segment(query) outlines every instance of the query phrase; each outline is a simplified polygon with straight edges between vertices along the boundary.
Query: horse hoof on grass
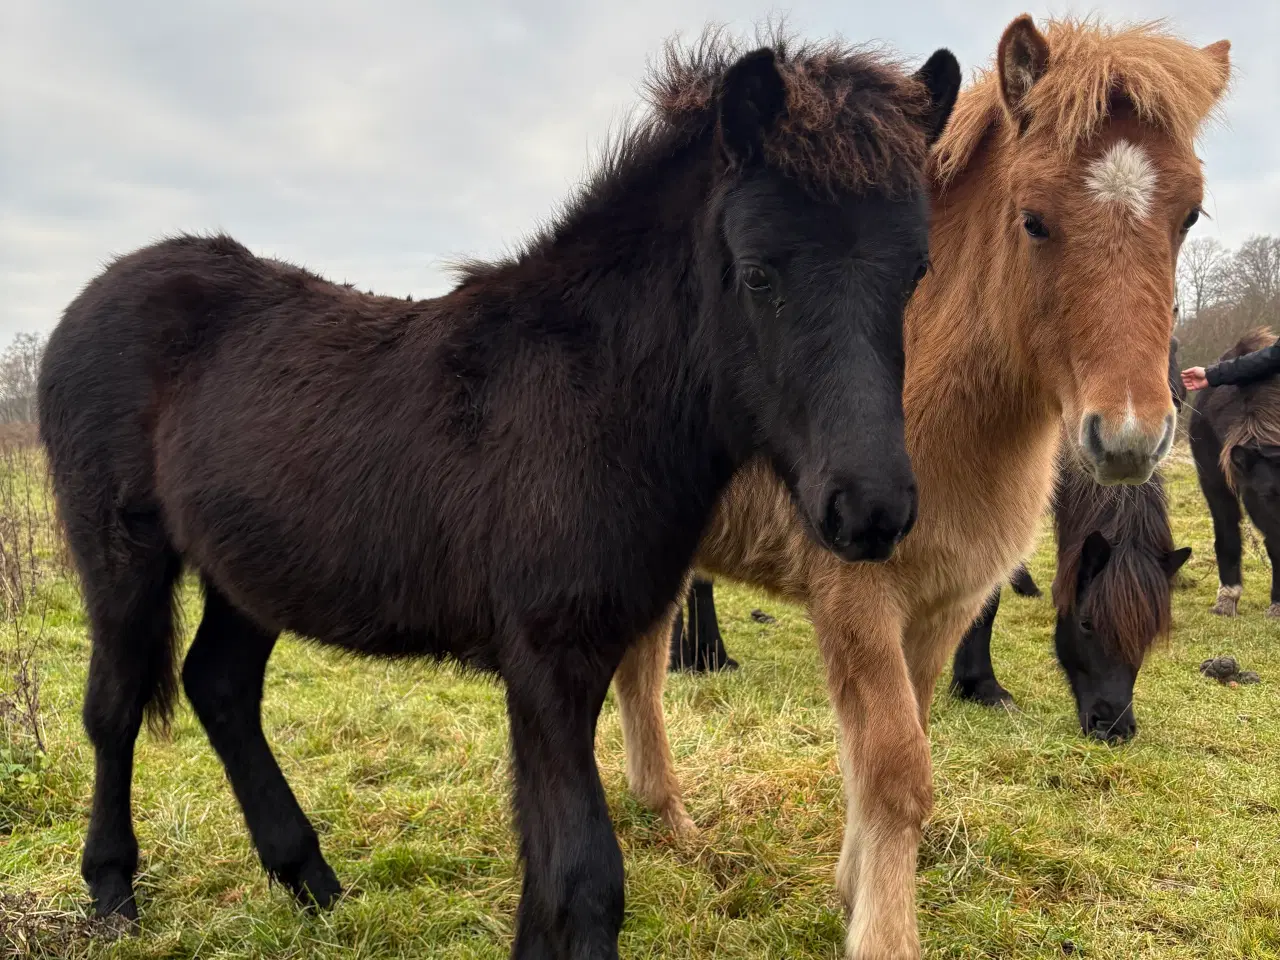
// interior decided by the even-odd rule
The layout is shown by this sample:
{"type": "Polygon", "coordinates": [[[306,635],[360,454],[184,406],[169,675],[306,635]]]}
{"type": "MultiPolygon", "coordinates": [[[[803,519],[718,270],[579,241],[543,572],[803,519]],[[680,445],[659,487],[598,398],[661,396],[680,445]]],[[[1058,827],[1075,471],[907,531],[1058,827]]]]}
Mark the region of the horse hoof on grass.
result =
{"type": "Polygon", "coordinates": [[[288,887],[300,904],[308,908],[324,910],[331,909],[340,898],[343,892],[341,885],[332,869],[317,851],[308,857],[299,868],[290,871],[288,876],[280,876],[281,882],[288,887]]]}

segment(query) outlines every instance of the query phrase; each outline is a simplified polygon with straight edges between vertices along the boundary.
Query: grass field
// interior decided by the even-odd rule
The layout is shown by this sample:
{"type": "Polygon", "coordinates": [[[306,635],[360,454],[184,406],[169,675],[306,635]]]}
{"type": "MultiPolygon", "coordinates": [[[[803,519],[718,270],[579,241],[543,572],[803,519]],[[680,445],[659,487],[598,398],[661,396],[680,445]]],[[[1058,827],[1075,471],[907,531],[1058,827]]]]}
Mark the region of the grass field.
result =
{"type": "MultiPolygon", "coordinates": [[[[93,763],[77,717],[88,649],[77,594],[64,578],[48,578],[26,605],[25,630],[40,637],[45,757],[10,724],[0,770],[0,955],[137,958],[506,958],[519,885],[509,813],[505,715],[498,686],[447,668],[356,661],[288,639],[278,647],[268,675],[265,720],[270,742],[351,898],[326,916],[306,916],[264,878],[223,774],[193,715],[184,705],[167,741],[144,734],[138,749],[134,812],[143,856],[140,937],[86,937],[78,863],[93,763]]],[[[1186,458],[1170,470],[1176,540],[1195,550],[1176,600],[1173,642],[1150,658],[1137,687],[1138,738],[1119,749],[1082,740],[1069,693],[1052,658],[1050,601],[1006,597],[993,641],[997,671],[1023,709],[1013,715],[958,703],[941,692],[933,707],[936,808],[923,845],[918,891],[926,955],[939,958],[1280,958],[1280,621],[1265,620],[1270,574],[1259,542],[1248,544],[1242,617],[1227,622],[1208,613],[1216,588],[1210,522],[1186,458]],[[1201,660],[1224,652],[1262,674],[1261,684],[1230,689],[1198,675],[1201,660]]],[[[732,676],[672,678],[666,693],[671,736],[690,811],[705,833],[698,842],[678,846],[624,788],[620,727],[612,699],[602,716],[597,751],[627,867],[627,917],[620,950],[627,958],[832,958],[840,955],[844,921],[832,887],[843,817],[834,728],[810,627],[801,611],[727,584],[718,593],[727,645],[743,668],[732,676]],[[778,616],[773,626],[751,620],[754,606],[778,616]]],[[[1030,567],[1043,586],[1052,578],[1052,541],[1046,533],[1030,567]]],[[[199,595],[187,592],[188,629],[199,619],[199,595]]],[[[1,644],[16,636],[12,619],[0,625],[1,644]]]]}

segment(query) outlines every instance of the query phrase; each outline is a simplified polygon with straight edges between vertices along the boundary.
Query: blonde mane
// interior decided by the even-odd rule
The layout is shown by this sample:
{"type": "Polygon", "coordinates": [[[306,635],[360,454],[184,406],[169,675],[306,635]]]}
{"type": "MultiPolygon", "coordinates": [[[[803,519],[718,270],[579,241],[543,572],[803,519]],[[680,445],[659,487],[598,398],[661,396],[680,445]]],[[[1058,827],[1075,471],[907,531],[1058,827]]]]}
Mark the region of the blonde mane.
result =
{"type": "MultiPolygon", "coordinates": [[[[1166,32],[1162,21],[1115,27],[1087,19],[1050,20],[1043,34],[1049,46],[1048,70],[1027,94],[1027,134],[1045,138],[1068,158],[1100,129],[1118,100],[1130,105],[1142,122],[1161,128],[1179,142],[1194,142],[1206,120],[1212,118],[1230,79],[1225,54],[1217,57],[1166,32]]],[[[946,185],[967,167],[982,141],[1006,117],[995,66],[980,71],[971,86],[961,94],[951,118],[932,155],[932,172],[939,185],[946,185]]]]}

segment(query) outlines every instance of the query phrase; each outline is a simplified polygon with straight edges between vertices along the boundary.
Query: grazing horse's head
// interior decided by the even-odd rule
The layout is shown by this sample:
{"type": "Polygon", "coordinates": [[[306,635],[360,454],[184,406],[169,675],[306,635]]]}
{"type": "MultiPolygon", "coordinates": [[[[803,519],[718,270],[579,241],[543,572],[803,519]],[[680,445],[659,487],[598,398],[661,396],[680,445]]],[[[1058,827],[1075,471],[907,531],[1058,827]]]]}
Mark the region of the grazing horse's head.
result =
{"type": "Polygon", "coordinates": [[[996,68],[962,99],[936,158],[943,184],[976,154],[991,151],[989,214],[1000,221],[999,255],[1008,284],[1003,313],[1019,317],[1013,339],[1035,377],[1061,407],[1069,435],[1096,480],[1104,485],[1142,483],[1172,446],[1175,413],[1165,381],[1167,349],[1172,326],[1175,265],[1184,237],[1200,215],[1204,184],[1193,144],[1203,123],[1212,114],[1229,80],[1229,45],[1225,40],[1199,49],[1147,25],[1114,30],[1090,22],[1052,22],[1043,34],[1025,14],[1011,23],[999,43],[996,68]]]}
{"type": "Polygon", "coordinates": [[[715,349],[732,357],[736,383],[722,385],[732,407],[790,489],[812,531],[829,548],[847,560],[886,558],[915,521],[915,479],[904,445],[902,389],[904,371],[903,314],[907,301],[928,267],[928,207],[925,175],[929,147],[946,124],[960,84],[959,67],[949,51],[937,51],[915,75],[868,54],[832,44],[792,47],[783,41],[741,56],[730,57],[714,37],[688,54],[670,53],[662,74],[650,81],[655,103],[670,123],[709,130],[717,160],[699,263],[715,321],[715,349]]]}
{"type": "Polygon", "coordinates": [[[1128,740],[1138,731],[1133,704],[1135,682],[1147,650],[1169,632],[1172,579],[1191,554],[1191,547],[1176,548],[1146,539],[1127,539],[1113,543],[1097,528],[1073,547],[1065,579],[1055,580],[1054,591],[1058,609],[1055,636],[1055,652],[1073,692],[1082,734],[1109,741],[1128,740]]]}
{"type": "MultiPolygon", "coordinates": [[[[1058,612],[1054,643],[1057,657],[1075,697],[1082,733],[1110,741],[1128,741],[1137,731],[1133,702],[1135,680],[1148,650],[1170,631],[1173,577],[1191,555],[1191,547],[1175,548],[1162,481],[1158,474],[1142,485],[1102,488],[1084,470],[1080,458],[1066,454],[1061,463],[1055,493],[1055,525],[1059,548],[1059,569],[1052,589],[1058,612]]],[[[1171,338],[1168,347],[1168,389],[1175,405],[1180,407],[1185,394],[1179,371],[1177,338],[1171,338]]]]}

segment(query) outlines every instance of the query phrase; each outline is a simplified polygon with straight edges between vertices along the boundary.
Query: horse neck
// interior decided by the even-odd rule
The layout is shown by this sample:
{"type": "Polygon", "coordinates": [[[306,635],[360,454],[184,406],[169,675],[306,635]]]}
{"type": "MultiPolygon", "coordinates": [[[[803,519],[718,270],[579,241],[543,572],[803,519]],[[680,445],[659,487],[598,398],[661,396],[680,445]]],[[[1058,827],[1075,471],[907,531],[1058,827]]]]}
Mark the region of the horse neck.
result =
{"type": "MultiPolygon", "coordinates": [[[[714,182],[707,143],[696,142],[630,159],[591,186],[555,228],[519,259],[503,267],[500,288],[504,303],[532,302],[540,323],[557,326],[563,316],[579,328],[573,332],[589,345],[596,389],[630,411],[628,431],[658,446],[670,446],[674,435],[683,440],[689,453],[705,449],[716,462],[730,439],[720,437],[715,409],[723,408],[724,378],[717,371],[715,339],[702,306],[714,292],[707,289],[713,279],[699,274],[704,252],[716,240],[709,213],[714,182]]],[[[685,458],[682,467],[698,475],[707,472],[708,465],[685,458]]]]}
{"type": "Polygon", "coordinates": [[[1023,345],[1019,331],[1033,307],[1013,237],[1007,227],[1009,216],[1002,197],[989,184],[1001,180],[992,168],[995,158],[989,153],[954,184],[935,197],[930,242],[933,269],[913,300],[906,318],[908,419],[921,439],[918,445],[926,458],[929,450],[944,450],[949,462],[961,457],[981,477],[1026,455],[1028,450],[1055,449],[1060,412],[1056,398],[1045,385],[1023,345]]]}

